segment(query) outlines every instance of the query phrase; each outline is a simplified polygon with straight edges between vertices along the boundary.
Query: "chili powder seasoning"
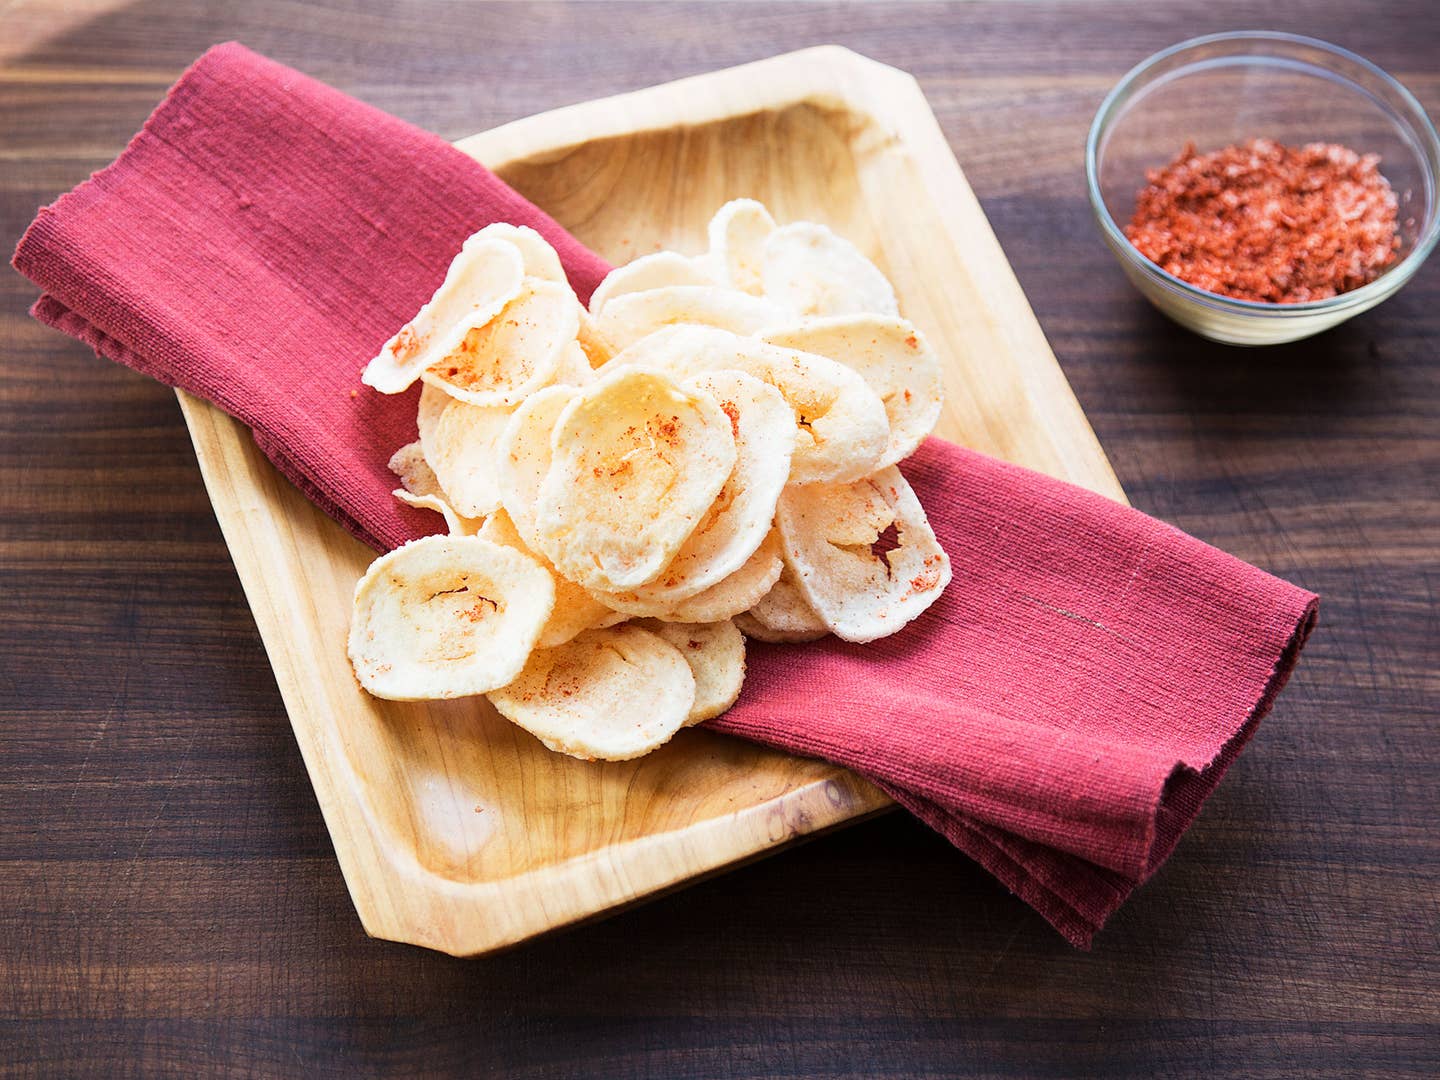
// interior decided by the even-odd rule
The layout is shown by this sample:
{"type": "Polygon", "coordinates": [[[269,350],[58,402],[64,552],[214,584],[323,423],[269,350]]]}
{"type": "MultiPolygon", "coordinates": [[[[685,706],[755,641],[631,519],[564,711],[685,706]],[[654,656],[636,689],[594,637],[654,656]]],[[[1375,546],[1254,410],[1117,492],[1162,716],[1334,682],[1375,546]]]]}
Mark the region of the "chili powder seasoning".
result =
{"type": "Polygon", "coordinates": [[[1362,155],[1334,143],[1312,143],[1295,149],[1267,139],[1258,138],[1206,154],[1197,154],[1192,142],[1166,167],[1147,171],[1147,186],[1138,193],[1135,212],[1124,233],[1137,250],[1163,269],[1200,289],[1244,300],[1295,304],[1327,298],[1365,285],[1396,260],[1399,244],[1396,194],[1378,168],[1379,155],[1362,155]]]}

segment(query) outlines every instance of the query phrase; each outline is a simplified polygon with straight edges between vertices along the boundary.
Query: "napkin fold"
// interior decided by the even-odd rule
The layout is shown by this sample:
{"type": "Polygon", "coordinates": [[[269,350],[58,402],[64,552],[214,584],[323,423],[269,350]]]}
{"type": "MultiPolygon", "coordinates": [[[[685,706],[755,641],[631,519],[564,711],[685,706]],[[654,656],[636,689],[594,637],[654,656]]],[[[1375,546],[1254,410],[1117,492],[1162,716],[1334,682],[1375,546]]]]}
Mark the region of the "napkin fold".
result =
{"type": "MultiPolygon", "coordinates": [[[[1280,691],[1314,620],[1318,598],[1134,510],[1076,487],[931,438],[904,467],[954,565],[954,581],[939,601],[904,632],[864,647],[833,640],[783,648],[751,642],[747,683],[740,702],[711,727],[786,750],[836,761],[866,776],[983,865],[1077,945],[1086,946],[1108,917],[1166,858],[1280,691]]],[[[439,529],[438,517],[396,503],[386,462],[393,449],[415,438],[415,393],[383,398],[358,383],[365,361],[430,296],[465,237],[492,220],[531,224],[553,244],[583,300],[609,268],[540,210],[444,141],[233,43],[211,49],[188,70],[117,161],[39,213],[17,248],[13,264],[44,290],[32,313],[110,358],[214,403],[246,424],[275,465],[356,537],[381,550],[439,529]]]]}

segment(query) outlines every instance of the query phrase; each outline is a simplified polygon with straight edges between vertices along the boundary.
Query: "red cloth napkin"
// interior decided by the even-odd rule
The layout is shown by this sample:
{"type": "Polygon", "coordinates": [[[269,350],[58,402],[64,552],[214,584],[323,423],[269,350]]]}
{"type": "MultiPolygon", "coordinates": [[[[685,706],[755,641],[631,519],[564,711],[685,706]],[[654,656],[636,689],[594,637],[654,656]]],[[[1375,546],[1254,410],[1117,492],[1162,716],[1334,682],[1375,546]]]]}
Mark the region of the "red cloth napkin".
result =
{"type": "MultiPolygon", "coordinates": [[[[954,565],[954,583],[925,617],[885,641],[860,647],[833,640],[802,646],[752,645],[745,694],[713,728],[843,764],[870,778],[992,872],[1075,943],[1085,946],[1112,911],[1164,860],[1284,684],[1315,615],[1317,598],[1140,513],[1073,486],[932,439],[904,467],[954,565]]],[[[608,266],[481,166],[439,139],[233,43],[212,49],[183,76],[118,161],[40,213],[19,245],[13,264],[45,290],[33,314],[114,359],[213,402],[248,425],[276,465],[354,534],[378,549],[439,529],[438,517],[396,504],[386,462],[392,450],[415,437],[415,394],[383,398],[358,383],[366,359],[431,295],[465,236],[492,220],[530,223],[555,245],[581,298],[587,297],[608,266]]]]}

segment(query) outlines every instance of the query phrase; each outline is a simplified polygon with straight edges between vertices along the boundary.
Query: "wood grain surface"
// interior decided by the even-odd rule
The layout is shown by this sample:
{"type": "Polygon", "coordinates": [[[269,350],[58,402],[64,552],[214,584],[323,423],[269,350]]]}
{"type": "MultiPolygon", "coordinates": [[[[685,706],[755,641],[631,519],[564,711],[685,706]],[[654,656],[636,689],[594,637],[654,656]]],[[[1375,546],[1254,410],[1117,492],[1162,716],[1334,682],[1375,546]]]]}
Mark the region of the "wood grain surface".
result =
{"type": "Polygon", "coordinates": [[[748,5],[366,3],[361,5],[85,3],[0,7],[0,235],[13,242],[38,206],[113,158],[183,66],[210,43],[233,37],[450,138],[548,108],[833,40],[917,74],[1125,488],[1136,505],[1325,596],[1322,623],[1281,703],[1168,864],[1083,955],[922,826],[893,814],[622,914],[480,961],[461,961],[363,936],[172,395],[24,318],[32,288],[11,272],[0,294],[0,1076],[449,1076],[1433,1075],[1440,1070],[1440,634],[1435,605],[1440,542],[1440,263],[1431,263],[1390,303],[1314,341],[1254,353],[1213,346],[1172,327],[1134,295],[1096,233],[1084,201],[1080,146],[1095,105],[1124,70],[1155,49],[1194,33],[1264,24],[1336,40],[1388,68],[1440,114],[1440,29],[1428,4],[1207,4],[748,5]]]}

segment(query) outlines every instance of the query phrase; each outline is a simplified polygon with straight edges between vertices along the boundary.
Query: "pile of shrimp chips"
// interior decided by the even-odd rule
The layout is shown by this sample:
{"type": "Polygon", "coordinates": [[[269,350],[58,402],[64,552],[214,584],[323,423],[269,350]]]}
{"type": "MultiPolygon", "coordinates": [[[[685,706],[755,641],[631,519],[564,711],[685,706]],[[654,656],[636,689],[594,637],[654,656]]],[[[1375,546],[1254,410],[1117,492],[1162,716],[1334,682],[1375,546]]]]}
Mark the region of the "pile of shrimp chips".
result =
{"type": "Polygon", "coordinates": [[[941,362],[919,329],[902,317],[890,282],[861,249],[820,223],[776,221],[761,203],[739,198],[716,212],[703,253],[656,252],[612,271],[583,306],[572,291],[553,248],[529,228],[495,223],[468,239],[433,296],[367,366],[362,381],[379,392],[398,395],[420,381],[416,440],[395,451],[396,499],[442,515],[448,532],[414,541],[376,560],[356,587],[348,650],[360,684],[375,696],[403,700],[485,695],[498,711],[553,750],[586,760],[623,760],[649,753],[683,728],[724,713],[742,694],[747,638],[784,645],[834,636],[863,643],[894,633],[928,609],[950,582],[950,563],[897,463],[915,451],[940,418],[943,388],[941,362]]]}

